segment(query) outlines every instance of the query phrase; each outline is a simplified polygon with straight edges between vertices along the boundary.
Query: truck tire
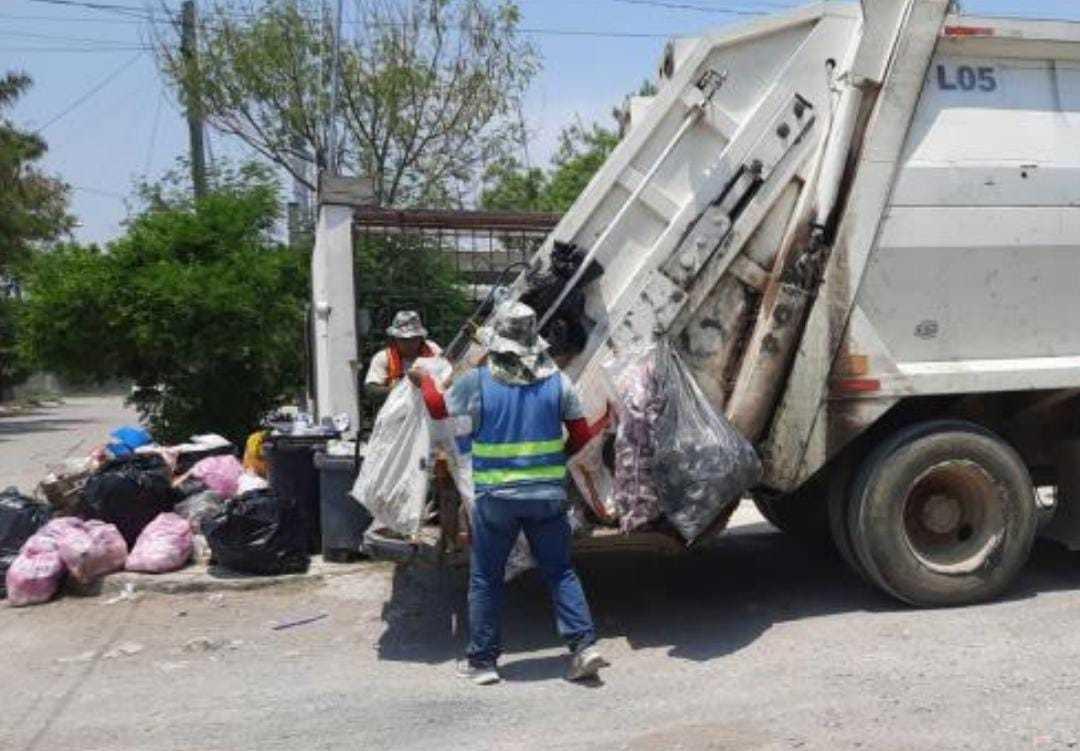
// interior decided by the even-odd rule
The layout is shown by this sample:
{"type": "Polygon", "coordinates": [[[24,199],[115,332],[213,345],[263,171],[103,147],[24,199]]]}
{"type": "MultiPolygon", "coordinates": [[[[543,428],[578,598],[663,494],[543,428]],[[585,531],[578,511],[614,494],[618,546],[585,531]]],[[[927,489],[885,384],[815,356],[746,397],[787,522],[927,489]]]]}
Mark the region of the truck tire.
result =
{"type": "Polygon", "coordinates": [[[867,583],[876,585],[863,568],[854,549],[848,523],[851,495],[852,470],[849,461],[837,465],[830,483],[827,505],[829,529],[834,547],[848,567],[867,583]]]}
{"type": "Polygon", "coordinates": [[[885,442],[864,460],[853,485],[848,518],[850,541],[863,571],[871,581],[896,598],[916,606],[954,606],[992,600],[1013,582],[1028,559],[1037,527],[1037,511],[1033,486],[1026,466],[1015,450],[995,434],[975,424],[959,421],[935,421],[907,427],[885,442]]]}
{"type": "Polygon", "coordinates": [[[820,478],[813,478],[795,492],[787,495],[755,495],[754,504],[760,512],[774,527],[807,543],[817,546],[828,546],[830,539],[828,512],[826,500],[827,483],[820,478]]]}

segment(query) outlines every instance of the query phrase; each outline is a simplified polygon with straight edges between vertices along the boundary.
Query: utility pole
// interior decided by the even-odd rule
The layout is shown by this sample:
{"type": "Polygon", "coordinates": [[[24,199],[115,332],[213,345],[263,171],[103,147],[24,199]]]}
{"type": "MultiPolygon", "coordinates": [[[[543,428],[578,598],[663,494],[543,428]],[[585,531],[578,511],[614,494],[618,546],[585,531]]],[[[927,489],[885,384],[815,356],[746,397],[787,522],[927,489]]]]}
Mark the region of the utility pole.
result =
{"type": "Polygon", "coordinates": [[[337,0],[334,24],[334,36],[332,42],[331,97],[327,163],[329,172],[333,176],[337,176],[340,168],[337,156],[337,126],[336,122],[341,72],[340,59],[341,32],[343,5],[343,0],[337,0]]]}
{"type": "Polygon", "coordinates": [[[196,12],[194,0],[185,0],[182,4],[181,55],[185,63],[187,86],[186,96],[190,149],[190,157],[194,195],[196,199],[205,197],[207,190],[206,163],[202,117],[198,84],[198,69],[196,27],[196,12]]]}

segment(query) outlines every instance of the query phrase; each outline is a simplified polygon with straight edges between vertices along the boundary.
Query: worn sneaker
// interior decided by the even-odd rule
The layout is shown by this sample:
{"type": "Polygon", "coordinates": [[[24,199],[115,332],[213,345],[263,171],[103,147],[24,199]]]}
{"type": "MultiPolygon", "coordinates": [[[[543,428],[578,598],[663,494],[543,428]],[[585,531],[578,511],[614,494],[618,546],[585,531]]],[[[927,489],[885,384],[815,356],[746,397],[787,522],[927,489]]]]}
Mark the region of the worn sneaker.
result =
{"type": "Polygon", "coordinates": [[[569,671],[566,678],[571,681],[578,681],[596,678],[600,669],[610,666],[595,645],[591,645],[573,654],[569,671]]]}
{"type": "Polygon", "coordinates": [[[457,671],[459,676],[468,680],[477,685],[483,686],[497,684],[501,679],[497,671],[495,666],[474,666],[466,662],[460,664],[457,671]]]}

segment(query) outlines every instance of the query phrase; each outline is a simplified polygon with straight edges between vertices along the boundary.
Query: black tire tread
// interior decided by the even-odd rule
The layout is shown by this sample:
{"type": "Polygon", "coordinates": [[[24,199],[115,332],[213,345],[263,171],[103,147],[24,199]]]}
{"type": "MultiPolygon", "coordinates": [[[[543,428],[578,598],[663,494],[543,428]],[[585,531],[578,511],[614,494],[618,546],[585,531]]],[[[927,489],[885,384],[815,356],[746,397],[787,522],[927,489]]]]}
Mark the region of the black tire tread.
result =
{"type": "MultiPolygon", "coordinates": [[[[995,448],[1020,469],[1029,488],[1031,484],[1026,467],[1019,455],[1010,445],[994,433],[982,426],[962,420],[937,420],[916,424],[899,431],[875,449],[861,464],[852,485],[848,503],[847,524],[853,551],[861,569],[872,583],[895,598],[916,606],[945,606],[966,604],[992,599],[1011,583],[1011,578],[997,584],[976,595],[950,599],[945,595],[932,597],[918,596],[908,592],[901,591],[884,576],[868,545],[867,537],[863,529],[863,513],[868,500],[869,487],[879,473],[907,447],[929,437],[951,433],[967,433],[992,440],[995,448]]],[[[1025,526],[1031,531],[1027,539],[1023,541],[1017,555],[1026,559],[1034,540],[1036,525],[1034,521],[1035,508],[1033,502],[1030,509],[1032,517],[1025,526]]],[[[1011,565],[1019,566],[1014,559],[1011,565]]]]}

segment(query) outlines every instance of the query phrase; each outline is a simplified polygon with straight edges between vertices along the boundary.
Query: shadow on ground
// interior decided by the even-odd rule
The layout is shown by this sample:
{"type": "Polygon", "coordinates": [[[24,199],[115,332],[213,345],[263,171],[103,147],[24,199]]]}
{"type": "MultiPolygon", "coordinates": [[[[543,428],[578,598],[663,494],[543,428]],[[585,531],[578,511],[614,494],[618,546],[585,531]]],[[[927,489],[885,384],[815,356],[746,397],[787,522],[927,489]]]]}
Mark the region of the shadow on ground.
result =
{"type": "Polygon", "coordinates": [[[35,411],[33,412],[24,412],[14,417],[0,418],[0,442],[9,440],[36,433],[49,432],[62,432],[68,430],[77,425],[86,424],[90,420],[69,418],[54,418],[47,416],[47,412],[35,411]]]}
{"type": "MultiPolygon", "coordinates": [[[[844,612],[906,610],[905,606],[877,592],[853,573],[831,552],[808,547],[764,524],[756,524],[728,534],[708,549],[676,557],[618,553],[594,554],[577,560],[601,637],[624,637],[633,648],[666,648],[669,656],[701,663],[741,650],[775,624],[844,612]]],[[[401,565],[395,571],[392,594],[382,613],[386,628],[378,644],[381,659],[438,664],[461,657],[465,648],[467,571],[401,565]]],[[[506,653],[503,672],[509,680],[547,680],[561,675],[565,669],[564,657],[514,655],[557,647],[547,590],[536,572],[529,572],[507,586],[503,630],[506,653]]],[[[1008,599],[1031,598],[1039,593],[1080,587],[1080,557],[1050,543],[1040,541],[1025,572],[1008,599]]]]}

